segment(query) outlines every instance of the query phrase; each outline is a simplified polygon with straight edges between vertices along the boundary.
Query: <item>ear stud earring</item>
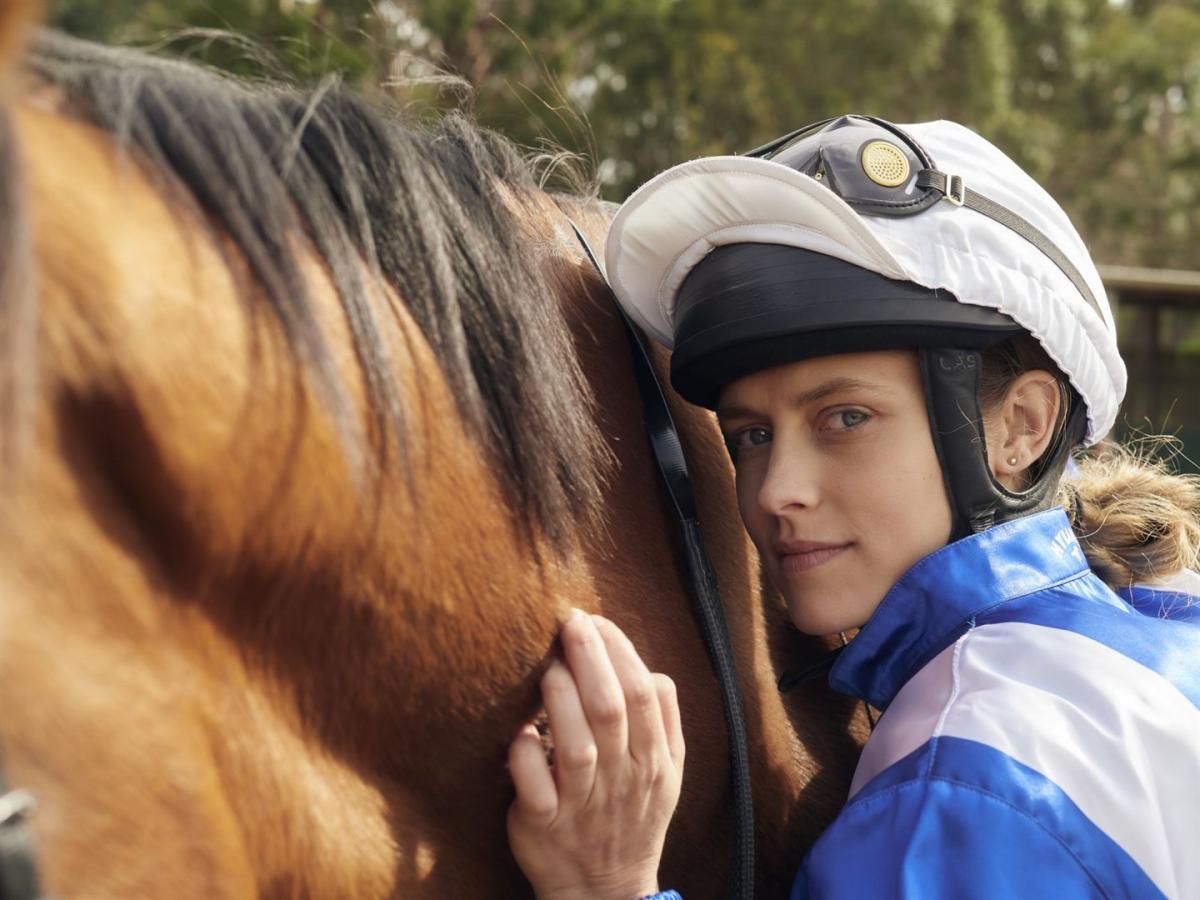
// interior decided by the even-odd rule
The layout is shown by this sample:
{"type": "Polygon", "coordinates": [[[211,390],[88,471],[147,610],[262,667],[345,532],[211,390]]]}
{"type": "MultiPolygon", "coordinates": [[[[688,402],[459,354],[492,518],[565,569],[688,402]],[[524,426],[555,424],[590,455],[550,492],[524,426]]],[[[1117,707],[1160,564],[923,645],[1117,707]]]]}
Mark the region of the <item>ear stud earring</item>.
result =
{"type": "Polygon", "coordinates": [[[1018,460],[1016,456],[1011,456],[1007,461],[1008,465],[1016,467],[1018,460]]]}

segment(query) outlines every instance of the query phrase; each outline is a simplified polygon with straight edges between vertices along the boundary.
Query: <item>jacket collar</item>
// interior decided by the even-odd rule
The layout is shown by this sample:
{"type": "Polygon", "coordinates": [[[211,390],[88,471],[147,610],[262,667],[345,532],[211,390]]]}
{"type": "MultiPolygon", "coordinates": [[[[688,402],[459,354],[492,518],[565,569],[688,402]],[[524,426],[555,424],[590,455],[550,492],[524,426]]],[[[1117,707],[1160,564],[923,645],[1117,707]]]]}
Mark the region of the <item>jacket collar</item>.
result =
{"type": "Polygon", "coordinates": [[[1082,575],[1090,570],[1063,510],[1056,508],[1013,520],[946,545],[915,563],[886,595],[865,625],[840,655],[830,672],[830,683],[837,691],[861,697],[880,709],[885,708],[907,680],[970,627],[978,615],[995,606],[1082,575]]]}

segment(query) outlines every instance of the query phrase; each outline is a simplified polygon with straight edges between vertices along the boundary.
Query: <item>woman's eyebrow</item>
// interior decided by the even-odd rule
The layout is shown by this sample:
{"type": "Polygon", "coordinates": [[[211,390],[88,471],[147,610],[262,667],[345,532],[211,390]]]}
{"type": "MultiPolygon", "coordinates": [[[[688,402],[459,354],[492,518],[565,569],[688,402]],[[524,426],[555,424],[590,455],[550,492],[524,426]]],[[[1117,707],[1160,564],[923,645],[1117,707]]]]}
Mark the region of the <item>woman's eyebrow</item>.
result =
{"type": "MultiPolygon", "coordinates": [[[[790,404],[793,408],[799,408],[826,398],[834,394],[859,390],[869,390],[891,392],[885,384],[844,376],[834,378],[806,391],[801,392],[791,397],[790,404]]],[[[762,414],[755,409],[734,404],[720,406],[716,412],[719,420],[743,418],[754,418],[762,414]]]]}
{"type": "Polygon", "coordinates": [[[842,376],[827,381],[809,390],[794,395],[790,401],[790,405],[795,408],[802,407],[817,401],[822,400],[834,394],[859,390],[872,390],[890,392],[886,385],[876,382],[865,381],[847,376],[842,376]]]}
{"type": "Polygon", "coordinates": [[[730,419],[755,418],[759,414],[751,408],[732,404],[725,406],[719,406],[715,413],[720,423],[730,419]]]}

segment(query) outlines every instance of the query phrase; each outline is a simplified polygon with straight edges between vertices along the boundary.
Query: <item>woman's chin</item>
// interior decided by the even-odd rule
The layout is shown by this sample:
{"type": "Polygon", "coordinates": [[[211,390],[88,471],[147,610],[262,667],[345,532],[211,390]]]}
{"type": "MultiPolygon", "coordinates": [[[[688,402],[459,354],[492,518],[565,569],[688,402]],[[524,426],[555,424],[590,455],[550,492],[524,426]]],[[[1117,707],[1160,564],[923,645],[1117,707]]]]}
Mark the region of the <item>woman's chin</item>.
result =
{"type": "Polygon", "coordinates": [[[835,596],[824,598],[814,603],[807,598],[787,596],[787,604],[790,620],[797,629],[806,634],[817,636],[834,635],[861,627],[869,617],[877,602],[864,609],[861,600],[841,599],[835,596]]]}

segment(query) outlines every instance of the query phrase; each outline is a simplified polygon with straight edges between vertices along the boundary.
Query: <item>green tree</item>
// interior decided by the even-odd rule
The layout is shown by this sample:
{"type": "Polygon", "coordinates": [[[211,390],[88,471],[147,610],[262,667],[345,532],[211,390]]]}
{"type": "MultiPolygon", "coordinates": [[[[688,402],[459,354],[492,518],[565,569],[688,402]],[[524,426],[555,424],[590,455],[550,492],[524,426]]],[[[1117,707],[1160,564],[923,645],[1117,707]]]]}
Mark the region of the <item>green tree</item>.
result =
{"type": "Polygon", "coordinates": [[[376,14],[372,0],[339,0],[333,3],[298,0],[125,0],[63,0],[55,4],[53,25],[78,36],[108,42],[151,46],[177,55],[196,58],[238,74],[304,80],[311,80],[333,71],[353,82],[368,82],[387,65],[394,48],[381,38],[386,25],[376,14]]]}
{"type": "Polygon", "coordinates": [[[617,200],[658,170],[696,155],[741,151],[806,122],[848,111],[871,112],[900,122],[953,117],[995,140],[1065,204],[1098,258],[1111,262],[1195,268],[1200,212],[1200,0],[794,0],[225,0],[64,0],[56,6],[55,23],[83,36],[159,46],[240,72],[311,81],[332,70],[367,92],[386,92],[411,108],[466,106],[483,122],[534,148],[562,148],[584,155],[600,174],[606,196],[617,200]]]}

